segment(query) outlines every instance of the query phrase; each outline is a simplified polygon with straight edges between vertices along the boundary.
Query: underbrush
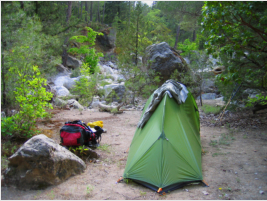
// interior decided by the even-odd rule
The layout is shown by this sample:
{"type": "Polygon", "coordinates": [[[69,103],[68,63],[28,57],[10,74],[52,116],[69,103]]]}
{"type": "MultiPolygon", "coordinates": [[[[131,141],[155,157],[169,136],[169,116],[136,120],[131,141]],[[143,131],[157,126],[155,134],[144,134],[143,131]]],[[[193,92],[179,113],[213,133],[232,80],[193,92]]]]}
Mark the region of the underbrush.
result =
{"type": "Polygon", "coordinates": [[[220,113],[222,111],[222,107],[218,106],[214,106],[206,104],[202,104],[204,105],[200,108],[204,111],[205,114],[212,114],[216,115],[220,113]]]}

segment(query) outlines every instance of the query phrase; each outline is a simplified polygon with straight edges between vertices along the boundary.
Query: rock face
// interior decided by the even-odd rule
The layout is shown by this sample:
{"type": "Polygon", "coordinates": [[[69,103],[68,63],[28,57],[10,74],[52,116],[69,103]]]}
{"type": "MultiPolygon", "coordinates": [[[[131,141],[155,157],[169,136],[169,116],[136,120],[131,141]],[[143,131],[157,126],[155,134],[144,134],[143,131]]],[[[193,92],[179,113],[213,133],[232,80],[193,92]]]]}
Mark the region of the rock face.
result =
{"type": "Polygon", "coordinates": [[[58,97],[65,96],[69,95],[70,93],[68,89],[66,87],[62,86],[54,86],[53,89],[55,90],[58,97]]]}
{"type": "Polygon", "coordinates": [[[107,102],[111,102],[115,101],[120,103],[120,101],[121,103],[125,92],[125,88],[124,83],[120,84],[113,84],[107,85],[104,87],[105,93],[105,97],[107,102]]]}
{"type": "Polygon", "coordinates": [[[67,61],[67,67],[74,69],[80,67],[82,64],[82,62],[74,57],[73,57],[69,55],[68,54],[67,61]]]}
{"type": "Polygon", "coordinates": [[[70,73],[68,69],[69,68],[64,67],[62,64],[58,64],[56,67],[58,72],[64,74],[66,74],[70,73]]]}
{"type": "Polygon", "coordinates": [[[75,109],[79,109],[83,110],[85,108],[83,106],[79,104],[79,102],[74,99],[71,99],[67,101],[67,104],[71,106],[69,107],[73,107],[75,109]]]}
{"type": "Polygon", "coordinates": [[[116,33],[114,29],[110,29],[109,28],[105,29],[101,31],[104,35],[100,36],[102,35],[97,35],[97,37],[96,38],[99,43],[103,46],[105,51],[109,50],[115,47],[115,45],[116,33]]]}
{"type": "Polygon", "coordinates": [[[81,159],[66,149],[56,143],[51,139],[42,134],[33,137],[29,140],[14,154],[9,158],[9,164],[7,169],[4,174],[4,182],[8,185],[14,185],[21,189],[41,189],[53,185],[58,184],[62,182],[71,176],[79,174],[83,172],[86,166],[82,159],[81,159]]]}
{"type": "MultiPolygon", "coordinates": [[[[206,93],[201,95],[202,100],[214,100],[216,98],[216,94],[214,93],[206,93]]],[[[197,99],[198,100],[201,98],[198,96],[197,99]]]]}
{"type": "Polygon", "coordinates": [[[171,48],[166,42],[162,42],[162,43],[150,45],[146,49],[145,57],[143,59],[143,65],[144,63],[146,69],[144,70],[152,69],[156,72],[159,72],[163,79],[163,81],[169,80],[172,74],[176,69],[181,73],[189,72],[190,70],[185,60],[180,56],[178,52],[171,48]]]}
{"type": "Polygon", "coordinates": [[[216,92],[215,81],[212,79],[203,79],[201,89],[202,87],[202,91],[205,93],[214,93],[216,92]]]}

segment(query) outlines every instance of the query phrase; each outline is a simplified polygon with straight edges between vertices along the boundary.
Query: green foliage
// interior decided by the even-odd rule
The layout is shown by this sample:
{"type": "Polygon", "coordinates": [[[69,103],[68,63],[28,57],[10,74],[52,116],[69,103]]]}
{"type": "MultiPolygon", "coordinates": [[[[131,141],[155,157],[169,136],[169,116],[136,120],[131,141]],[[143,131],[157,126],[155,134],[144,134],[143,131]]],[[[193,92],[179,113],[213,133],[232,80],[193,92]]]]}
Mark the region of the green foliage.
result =
{"type": "Polygon", "coordinates": [[[86,189],[86,194],[87,196],[91,196],[92,193],[94,189],[94,186],[90,185],[88,185],[86,189]]]}
{"type": "Polygon", "coordinates": [[[109,146],[111,145],[105,144],[101,144],[98,148],[99,150],[106,151],[109,153],[110,153],[110,151],[109,146]]]}
{"type": "Polygon", "coordinates": [[[75,154],[80,157],[87,156],[88,154],[88,152],[86,152],[90,149],[85,148],[84,144],[83,146],[73,147],[69,147],[69,151],[73,152],[75,154]]]}
{"type": "Polygon", "coordinates": [[[103,54],[101,53],[97,53],[95,49],[91,47],[95,45],[95,40],[97,35],[103,35],[103,33],[99,33],[95,31],[91,28],[89,27],[85,27],[87,31],[87,36],[82,35],[74,36],[70,38],[71,41],[75,41],[79,43],[80,45],[80,47],[79,48],[75,47],[74,48],[70,48],[68,52],[72,54],[75,54],[84,55],[85,57],[84,61],[89,65],[90,69],[90,73],[94,73],[95,71],[95,69],[99,61],[99,57],[103,57],[103,54]]]}
{"type": "Polygon", "coordinates": [[[1,130],[2,136],[12,136],[12,134],[17,130],[15,129],[16,127],[14,120],[14,117],[5,117],[7,118],[2,118],[1,121],[1,130]]]}
{"type": "Polygon", "coordinates": [[[144,56],[145,50],[146,47],[152,44],[152,41],[148,38],[150,34],[147,30],[149,28],[149,24],[154,23],[152,20],[149,22],[149,17],[144,17],[145,8],[142,6],[141,2],[138,2],[134,10],[131,11],[129,20],[125,21],[120,21],[118,17],[115,18],[114,26],[116,27],[117,31],[116,50],[118,54],[118,67],[120,72],[125,78],[125,85],[126,89],[132,91],[132,99],[131,101],[134,105],[135,97],[141,95],[147,97],[151,94],[152,91],[156,89],[159,81],[159,76],[154,73],[153,71],[149,71],[145,73],[141,70],[142,64],[139,58],[144,56]]]}
{"type": "MultiPolygon", "coordinates": [[[[59,46],[60,41],[57,36],[44,35],[42,23],[36,14],[34,15],[32,2],[24,2],[24,9],[21,9],[20,2],[3,2],[1,9],[1,17],[2,22],[1,29],[1,54],[2,64],[1,62],[2,77],[1,81],[2,87],[2,103],[12,107],[16,107],[14,90],[16,86],[17,76],[8,70],[12,67],[20,68],[26,65],[35,65],[39,66],[43,78],[48,74],[54,74],[56,71],[55,65],[61,62],[61,58],[57,46],[59,46]],[[4,100],[4,93],[6,97],[4,100]]],[[[25,73],[32,74],[28,69],[25,73]]]]}
{"type": "Polygon", "coordinates": [[[101,33],[96,32],[91,29],[92,28],[86,27],[87,32],[88,30],[87,36],[80,35],[71,37],[71,40],[75,41],[81,44],[79,48],[72,48],[68,51],[71,53],[80,54],[85,55],[85,63],[81,66],[80,71],[81,75],[82,75],[78,82],[77,80],[75,84],[75,85],[71,92],[80,96],[80,98],[79,102],[84,105],[89,103],[92,100],[93,96],[97,94],[97,90],[96,86],[98,83],[100,78],[99,71],[100,71],[97,65],[99,61],[99,57],[104,55],[101,53],[96,53],[95,49],[91,47],[95,44],[95,40],[97,35],[104,35],[101,33]],[[93,76],[90,74],[94,74],[93,76]]]}
{"type": "Polygon", "coordinates": [[[9,161],[7,157],[5,156],[1,156],[1,171],[5,170],[8,166],[9,161]]]}
{"type": "Polygon", "coordinates": [[[92,100],[93,96],[97,94],[98,92],[96,86],[99,81],[99,70],[98,66],[95,70],[95,74],[94,75],[90,75],[90,69],[87,63],[83,63],[83,64],[81,67],[81,73],[82,75],[78,81],[75,81],[75,85],[74,86],[71,90],[71,94],[72,93],[79,96],[79,103],[83,105],[88,105],[91,100],[92,100]]]}
{"type": "Polygon", "coordinates": [[[172,44],[172,39],[170,34],[171,30],[166,26],[166,19],[163,15],[162,17],[162,12],[158,9],[152,9],[154,10],[150,10],[150,12],[145,16],[145,20],[148,24],[147,30],[149,34],[148,33],[148,38],[151,38],[151,41],[154,43],[167,42],[168,44],[172,44]]]}
{"type": "Polygon", "coordinates": [[[1,150],[1,155],[4,156],[10,157],[12,155],[16,152],[18,148],[17,145],[14,144],[14,142],[6,141],[8,142],[2,143],[1,150]]]}
{"type": "Polygon", "coordinates": [[[251,107],[252,106],[256,103],[258,103],[262,105],[266,105],[267,103],[267,96],[261,95],[263,94],[258,94],[258,96],[257,94],[255,98],[253,98],[249,97],[249,99],[246,105],[247,107],[251,107]]]}
{"type": "Polygon", "coordinates": [[[189,41],[191,40],[187,39],[182,43],[178,43],[179,50],[183,50],[182,51],[181,55],[184,56],[189,56],[190,54],[193,50],[197,50],[198,48],[196,43],[195,42],[191,42],[189,41]]]}
{"type": "Polygon", "coordinates": [[[5,119],[1,125],[4,131],[2,131],[3,136],[8,135],[12,132],[12,135],[18,137],[23,137],[30,138],[34,133],[35,123],[38,118],[43,118],[48,116],[48,112],[46,112],[46,109],[51,108],[52,110],[52,105],[48,101],[52,98],[53,94],[47,91],[43,86],[47,85],[46,84],[46,79],[41,78],[39,68],[36,66],[29,67],[25,64],[24,68],[19,69],[15,67],[9,69],[10,72],[17,75],[17,83],[16,81],[17,86],[14,92],[16,96],[16,101],[19,105],[20,109],[19,112],[10,118],[5,119]],[[32,73],[32,75],[28,74],[25,74],[26,70],[30,70],[32,73]],[[10,125],[14,126],[11,130],[10,125]],[[13,121],[13,123],[10,122],[13,121]]]}
{"type": "MultiPolygon", "coordinates": [[[[205,45],[209,54],[213,54],[215,57],[219,55],[222,59],[223,63],[226,67],[226,71],[222,74],[218,75],[217,79],[227,85],[234,83],[242,84],[243,88],[256,88],[264,90],[266,93],[267,86],[266,82],[267,60],[267,30],[265,25],[267,22],[267,15],[266,2],[261,2],[254,1],[250,2],[205,2],[203,9],[203,16],[202,20],[203,32],[210,34],[205,45]]],[[[264,101],[267,96],[260,96],[259,101],[264,101]]]]}
{"type": "Polygon", "coordinates": [[[202,104],[204,105],[200,108],[204,111],[205,114],[214,114],[216,115],[220,113],[222,109],[222,108],[218,106],[214,106],[206,104],[202,104]]]}

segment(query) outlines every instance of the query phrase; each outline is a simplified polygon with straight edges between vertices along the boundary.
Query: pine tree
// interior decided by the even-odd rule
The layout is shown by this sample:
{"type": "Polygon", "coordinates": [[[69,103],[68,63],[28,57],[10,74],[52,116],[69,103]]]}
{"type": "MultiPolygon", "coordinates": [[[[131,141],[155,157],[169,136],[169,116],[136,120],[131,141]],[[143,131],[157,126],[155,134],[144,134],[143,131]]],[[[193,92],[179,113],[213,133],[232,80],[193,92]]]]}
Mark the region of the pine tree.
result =
{"type": "Polygon", "coordinates": [[[156,85],[152,85],[158,82],[158,76],[153,77],[152,72],[145,73],[141,70],[142,66],[140,59],[144,54],[146,46],[153,44],[146,36],[147,32],[146,31],[148,23],[146,21],[143,15],[143,8],[141,2],[138,2],[136,6],[130,14],[130,20],[120,21],[118,17],[119,16],[115,17],[115,21],[114,26],[117,27],[117,33],[116,50],[118,53],[119,66],[118,64],[119,69],[122,74],[126,78],[125,85],[127,89],[131,91],[133,96],[131,101],[134,105],[136,95],[144,95],[146,96],[151,93],[151,91],[155,89],[156,85]]]}

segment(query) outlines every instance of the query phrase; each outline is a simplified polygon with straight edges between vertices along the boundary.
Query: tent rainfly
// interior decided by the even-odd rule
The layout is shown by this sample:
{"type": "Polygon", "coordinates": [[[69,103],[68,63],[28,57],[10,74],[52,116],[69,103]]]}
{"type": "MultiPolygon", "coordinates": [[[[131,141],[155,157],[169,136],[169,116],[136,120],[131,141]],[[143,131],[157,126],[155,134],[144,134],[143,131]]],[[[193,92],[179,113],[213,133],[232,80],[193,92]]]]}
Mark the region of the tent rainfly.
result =
{"type": "Polygon", "coordinates": [[[130,179],[162,194],[162,193],[174,190],[192,182],[202,182],[206,185],[203,180],[201,162],[201,152],[200,131],[199,112],[195,101],[191,93],[187,91],[185,86],[173,80],[168,80],[150,96],[144,108],[143,113],[135,133],[130,147],[123,178],[130,179]]]}

